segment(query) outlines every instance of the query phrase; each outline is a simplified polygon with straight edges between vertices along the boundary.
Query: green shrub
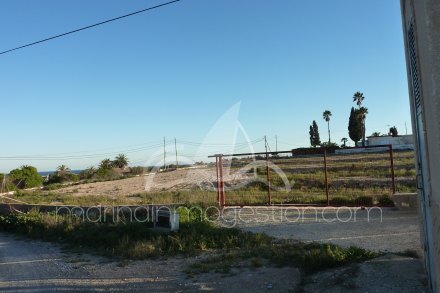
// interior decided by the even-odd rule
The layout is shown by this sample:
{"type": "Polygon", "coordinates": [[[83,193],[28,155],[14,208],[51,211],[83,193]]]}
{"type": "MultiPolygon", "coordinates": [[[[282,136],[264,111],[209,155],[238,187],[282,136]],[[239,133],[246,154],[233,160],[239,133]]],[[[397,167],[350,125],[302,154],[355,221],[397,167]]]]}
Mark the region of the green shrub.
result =
{"type": "Polygon", "coordinates": [[[267,190],[267,184],[265,182],[261,181],[252,181],[247,184],[245,190],[251,189],[263,191],[267,190]]]}
{"type": "Polygon", "coordinates": [[[121,175],[113,169],[111,169],[99,168],[94,175],[93,178],[101,180],[111,180],[116,179],[121,177],[121,175]]]}
{"type": "Polygon", "coordinates": [[[42,186],[44,178],[40,175],[35,167],[25,165],[20,168],[12,170],[9,175],[13,184],[18,188],[21,189],[37,187],[42,186]]]}
{"type": "Polygon", "coordinates": [[[0,185],[3,184],[4,179],[5,181],[6,186],[5,184],[4,190],[0,190],[0,192],[14,191],[17,190],[16,186],[12,183],[9,177],[6,177],[6,180],[5,177],[7,175],[0,173],[0,185]]]}
{"type": "Polygon", "coordinates": [[[92,166],[84,170],[82,170],[79,174],[79,176],[81,180],[92,179],[94,175],[95,175],[97,171],[95,167],[92,166]]]}
{"type": "Polygon", "coordinates": [[[330,199],[330,203],[331,205],[340,206],[345,205],[349,205],[353,204],[353,202],[350,198],[344,197],[334,197],[330,199]]]}
{"type": "Polygon", "coordinates": [[[355,197],[354,203],[355,205],[360,206],[372,206],[373,204],[373,198],[369,196],[360,196],[356,198],[355,197]]]}
{"type": "Polygon", "coordinates": [[[140,175],[144,173],[145,172],[145,168],[140,166],[136,166],[134,167],[130,167],[130,173],[133,175],[140,175]]]}
{"type": "Polygon", "coordinates": [[[394,206],[394,202],[391,197],[386,195],[381,195],[383,196],[378,197],[377,202],[378,200],[378,205],[381,206],[386,207],[390,207],[394,206]]]}
{"type": "Polygon", "coordinates": [[[48,176],[50,177],[46,183],[48,185],[53,184],[57,184],[69,182],[75,182],[79,181],[80,177],[79,175],[72,173],[65,173],[57,172],[48,176]]]}

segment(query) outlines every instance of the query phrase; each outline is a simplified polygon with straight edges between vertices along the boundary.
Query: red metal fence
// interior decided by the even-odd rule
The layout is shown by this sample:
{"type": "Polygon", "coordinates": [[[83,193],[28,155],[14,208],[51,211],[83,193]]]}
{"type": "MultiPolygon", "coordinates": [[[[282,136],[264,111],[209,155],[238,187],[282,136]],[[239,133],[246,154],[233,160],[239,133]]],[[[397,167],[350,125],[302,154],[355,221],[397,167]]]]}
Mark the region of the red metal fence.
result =
{"type": "MultiPolygon", "coordinates": [[[[369,192],[377,195],[392,194],[396,193],[396,183],[394,154],[392,145],[349,148],[342,149],[343,153],[335,154],[335,149],[320,148],[320,154],[310,155],[294,155],[294,151],[228,154],[217,154],[209,157],[216,158],[217,188],[217,194],[219,207],[229,206],[256,205],[308,205],[312,204],[328,206],[338,199],[343,201],[343,197],[338,195],[343,193],[347,198],[354,198],[354,194],[362,194],[356,189],[357,185],[367,196],[369,192]],[[251,183],[246,187],[235,187],[226,178],[233,170],[243,172],[239,167],[249,162],[249,175],[252,168],[257,170],[255,173],[259,189],[251,194],[248,187],[251,183]],[[291,189],[284,191],[274,190],[283,182],[292,182],[289,180],[303,177],[310,178],[320,187],[302,188],[300,183],[296,182],[291,189]],[[344,189],[344,180],[355,187],[344,189]],[[304,196],[294,196],[303,192],[304,196]],[[274,173],[273,169],[282,170],[274,173]],[[266,200],[264,200],[264,193],[266,193],[266,200]],[[274,179],[276,186],[272,185],[274,179]],[[382,186],[376,188],[375,185],[382,186]]],[[[412,163],[404,168],[410,169],[412,163]]],[[[408,154],[409,159],[412,154],[408,154]]],[[[408,171],[411,176],[412,171],[408,171]]]]}

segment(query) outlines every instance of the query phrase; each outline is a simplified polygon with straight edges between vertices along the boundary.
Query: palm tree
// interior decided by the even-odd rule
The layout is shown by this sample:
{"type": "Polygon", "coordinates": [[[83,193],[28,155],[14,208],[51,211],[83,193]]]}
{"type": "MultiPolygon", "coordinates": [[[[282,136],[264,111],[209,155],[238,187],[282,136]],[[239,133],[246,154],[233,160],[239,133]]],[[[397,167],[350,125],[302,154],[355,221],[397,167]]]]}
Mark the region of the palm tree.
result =
{"type": "Polygon", "coordinates": [[[112,168],[113,166],[113,162],[109,159],[105,159],[100,162],[99,167],[101,169],[107,170],[112,168]]]}
{"type": "Polygon", "coordinates": [[[70,168],[63,164],[63,165],[58,166],[57,168],[57,172],[59,175],[63,175],[71,172],[70,168]]]}
{"type": "Polygon", "coordinates": [[[368,109],[362,106],[362,104],[365,98],[362,92],[357,91],[353,96],[353,102],[356,102],[357,106],[359,107],[358,112],[358,118],[361,123],[362,143],[365,148],[365,124],[366,114],[368,114],[368,109]]]}
{"type": "Polygon", "coordinates": [[[115,159],[113,162],[114,166],[118,167],[119,168],[124,169],[128,164],[128,158],[123,154],[119,154],[115,159]]]}
{"type": "Polygon", "coordinates": [[[345,149],[346,145],[347,141],[348,143],[348,138],[345,138],[345,137],[341,139],[341,142],[344,144],[342,145],[345,149]]]}
{"type": "Polygon", "coordinates": [[[323,119],[327,122],[328,126],[328,142],[330,146],[331,141],[330,134],[330,129],[329,124],[330,118],[332,115],[331,111],[327,110],[326,109],[323,113],[323,119]]]}
{"type": "Polygon", "coordinates": [[[89,179],[93,177],[97,171],[95,167],[94,166],[90,166],[90,167],[82,171],[80,174],[81,179],[89,179]]]}
{"type": "Polygon", "coordinates": [[[357,102],[356,103],[359,108],[360,109],[365,98],[363,94],[364,93],[362,93],[358,91],[359,92],[356,92],[353,96],[353,102],[357,102]]]}

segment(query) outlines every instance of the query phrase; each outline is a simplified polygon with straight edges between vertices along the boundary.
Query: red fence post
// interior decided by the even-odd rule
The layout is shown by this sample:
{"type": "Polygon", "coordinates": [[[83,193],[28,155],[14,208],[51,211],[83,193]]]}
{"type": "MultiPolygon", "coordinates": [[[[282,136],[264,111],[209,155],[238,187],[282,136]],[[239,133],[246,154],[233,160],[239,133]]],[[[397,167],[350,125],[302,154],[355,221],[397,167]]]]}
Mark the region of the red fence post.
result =
{"type": "Polygon", "coordinates": [[[220,186],[219,169],[219,157],[216,157],[216,168],[217,184],[217,189],[218,205],[220,209],[221,207],[221,203],[220,186]]]}
{"type": "Polygon", "coordinates": [[[220,193],[221,203],[222,207],[224,207],[226,202],[225,199],[224,179],[223,174],[223,159],[221,155],[219,158],[219,164],[220,182],[220,193]]]}
{"type": "Polygon", "coordinates": [[[271,205],[272,205],[271,190],[270,178],[269,167],[269,156],[267,152],[266,153],[266,166],[267,184],[268,200],[268,204],[271,205]]]}
{"type": "Polygon", "coordinates": [[[394,165],[393,149],[391,144],[387,147],[389,147],[390,163],[391,171],[392,191],[392,194],[395,194],[396,192],[395,174],[394,165]]]}
{"type": "Polygon", "coordinates": [[[324,149],[324,164],[325,182],[325,189],[326,193],[327,205],[328,206],[330,205],[329,198],[328,178],[327,165],[327,151],[328,150],[324,149]]]}

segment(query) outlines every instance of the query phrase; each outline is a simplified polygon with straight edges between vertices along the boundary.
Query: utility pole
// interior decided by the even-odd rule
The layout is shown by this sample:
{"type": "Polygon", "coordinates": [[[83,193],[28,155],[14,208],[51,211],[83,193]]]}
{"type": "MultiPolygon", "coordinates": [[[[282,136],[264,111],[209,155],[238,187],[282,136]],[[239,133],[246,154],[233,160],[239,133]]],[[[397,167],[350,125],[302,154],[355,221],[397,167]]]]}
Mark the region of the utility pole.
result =
{"type": "Polygon", "coordinates": [[[166,139],[164,136],[164,165],[163,169],[165,172],[166,166],[166,139]]]}
{"type": "Polygon", "coordinates": [[[271,190],[270,178],[269,167],[269,155],[267,151],[268,147],[267,140],[266,136],[264,136],[265,143],[266,157],[266,171],[267,183],[268,201],[268,205],[272,205],[271,190]]]}
{"type": "Polygon", "coordinates": [[[267,154],[267,139],[265,134],[264,138],[265,144],[265,151],[267,154]]]}
{"type": "Polygon", "coordinates": [[[178,169],[178,160],[177,145],[177,141],[175,137],[175,148],[176,162],[176,169],[178,169]]]}
{"type": "Polygon", "coordinates": [[[405,126],[406,136],[408,134],[407,129],[407,125],[405,120],[405,126]]]}
{"type": "Polygon", "coordinates": [[[278,149],[278,144],[277,135],[275,136],[276,142],[276,153],[278,149]]]}

